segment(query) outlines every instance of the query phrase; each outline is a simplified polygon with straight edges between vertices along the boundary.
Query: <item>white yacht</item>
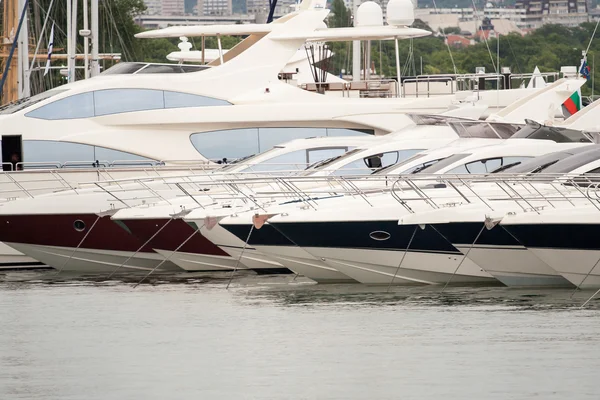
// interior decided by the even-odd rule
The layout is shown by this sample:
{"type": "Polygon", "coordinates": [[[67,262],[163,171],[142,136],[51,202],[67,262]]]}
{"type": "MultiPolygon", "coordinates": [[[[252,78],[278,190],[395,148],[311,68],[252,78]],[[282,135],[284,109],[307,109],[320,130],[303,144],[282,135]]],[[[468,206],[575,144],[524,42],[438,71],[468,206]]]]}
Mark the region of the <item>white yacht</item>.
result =
{"type": "MultiPolygon", "coordinates": [[[[134,162],[141,164],[196,162],[238,158],[262,152],[277,144],[297,138],[327,135],[370,134],[380,135],[394,131],[411,122],[401,114],[405,112],[442,113],[465,96],[459,94],[430,97],[394,98],[351,98],[327,96],[301,89],[277,78],[286,64],[307,41],[370,39],[406,39],[429,35],[427,31],[408,27],[414,19],[410,13],[394,20],[398,25],[329,29],[321,28],[329,10],[312,8],[307,0],[299,10],[270,24],[257,26],[233,25],[192,27],[197,35],[248,34],[247,38],[224,56],[225,63],[194,72],[157,74],[157,68],[123,65],[93,78],[62,86],[0,110],[3,167],[6,171],[18,165],[25,168],[71,164],[76,166],[123,165],[134,162]]],[[[471,97],[474,103],[485,104],[492,114],[537,89],[508,89],[496,91],[482,91],[471,97]]]]}
{"type": "Polygon", "coordinates": [[[531,209],[516,208],[499,216],[499,227],[505,230],[546,265],[573,285],[583,289],[600,289],[600,270],[599,265],[600,251],[595,243],[595,233],[598,228],[598,214],[600,210],[597,193],[600,167],[600,151],[597,147],[588,151],[573,155],[548,167],[545,171],[551,178],[563,183],[566,189],[562,193],[562,198],[552,198],[545,202],[545,206],[531,209]]]}
{"type": "MultiPolygon", "coordinates": [[[[289,268],[320,282],[339,282],[352,280],[324,263],[312,257],[300,248],[293,249],[302,255],[296,257],[289,253],[280,256],[278,261],[259,252],[217,225],[209,223],[209,219],[220,218],[250,206],[247,201],[221,201],[214,204],[194,204],[200,200],[188,198],[176,200],[174,204],[136,207],[119,211],[112,218],[128,224],[137,225],[144,230],[139,233],[146,240],[150,238],[155,245],[154,249],[186,270],[199,270],[241,268],[246,266],[256,270],[271,268],[283,262],[289,268]],[[170,218],[177,206],[194,209],[183,218],[194,224],[202,234],[230,255],[230,259],[221,257],[216,259],[216,255],[198,248],[194,253],[186,242],[187,252],[174,241],[165,241],[161,244],[160,238],[177,227],[172,221],[157,236],[153,236],[170,218]]],[[[416,123],[414,127],[405,129],[377,140],[371,140],[341,156],[333,157],[322,162],[316,163],[301,174],[308,177],[370,174],[379,169],[387,168],[408,158],[424,149],[452,147],[457,137],[456,132],[447,126],[449,119],[464,123],[468,120],[429,116],[425,117],[411,116],[416,123]]],[[[539,104],[560,104],[565,93],[569,93],[573,83],[577,85],[582,82],[559,82],[533,96],[539,104]]],[[[477,139],[475,133],[469,133],[469,139],[463,139],[473,147],[498,141],[517,130],[517,125],[500,123],[494,123],[495,129],[505,134],[492,139],[486,133],[483,139],[477,139]]],[[[522,101],[497,114],[494,119],[520,119],[526,103],[522,101]]],[[[262,163],[251,169],[256,172],[274,171],[278,168],[269,163],[262,163]]],[[[298,191],[316,184],[309,180],[294,184],[298,191]]],[[[326,185],[323,191],[335,196],[335,191],[326,185]]],[[[176,229],[192,232],[186,225],[176,229]]],[[[291,154],[278,156],[290,160],[291,154]]],[[[240,171],[251,171],[247,167],[240,171]]]]}
{"type": "MultiPolygon", "coordinates": [[[[319,259],[340,272],[362,283],[379,284],[443,283],[448,281],[454,270],[458,268],[451,281],[457,283],[493,282],[493,277],[470,260],[463,260],[462,253],[429,226],[419,230],[419,225],[398,225],[398,221],[405,215],[431,210],[430,196],[436,204],[460,204],[466,200],[451,188],[438,188],[433,178],[428,178],[421,182],[423,188],[408,187],[398,191],[391,189],[392,197],[389,193],[369,196],[365,199],[358,196],[318,200],[314,208],[304,206],[306,204],[269,207],[265,210],[230,216],[219,222],[222,226],[243,240],[251,236],[247,243],[260,251],[272,255],[289,255],[298,246],[313,256],[310,260],[319,259]],[[255,234],[250,234],[252,216],[258,214],[271,217],[255,234]],[[398,252],[406,251],[406,256],[400,268],[398,252]],[[288,239],[286,244],[281,243],[281,237],[288,239]],[[434,183],[428,189],[428,183],[434,183]]],[[[584,145],[580,143],[561,144],[545,140],[511,139],[499,145],[488,146],[463,155],[440,167],[435,174],[455,174],[468,173],[471,167],[484,167],[492,160],[499,160],[498,166],[511,163],[516,159],[527,159],[560,149],[584,145]]]]}

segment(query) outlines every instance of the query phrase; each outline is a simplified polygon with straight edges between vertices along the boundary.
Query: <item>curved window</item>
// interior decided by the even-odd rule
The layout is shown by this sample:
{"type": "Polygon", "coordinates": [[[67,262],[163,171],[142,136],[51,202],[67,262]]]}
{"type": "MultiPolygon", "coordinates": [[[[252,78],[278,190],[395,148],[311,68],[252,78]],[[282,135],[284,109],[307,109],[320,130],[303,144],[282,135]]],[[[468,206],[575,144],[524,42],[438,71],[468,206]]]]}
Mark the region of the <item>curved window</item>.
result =
{"type": "Polygon", "coordinates": [[[295,171],[302,170],[312,163],[343,154],[349,149],[346,147],[338,147],[338,148],[304,149],[291,152],[274,157],[259,163],[255,165],[251,165],[239,172],[263,172],[286,171],[295,171]]]}
{"type": "Polygon", "coordinates": [[[29,117],[50,120],[85,118],[121,113],[169,108],[177,108],[231,105],[227,101],[199,95],[168,91],[145,89],[107,89],[91,92],[78,94],[61,99],[34,110],[25,115],[29,117]]]}
{"type": "Polygon", "coordinates": [[[323,137],[327,135],[326,128],[259,128],[259,152],[265,151],[278,144],[284,143],[296,139],[301,139],[313,137],[323,137]]]}
{"type": "Polygon", "coordinates": [[[10,103],[0,107],[0,115],[7,114],[11,114],[23,110],[28,107],[38,103],[60,93],[64,92],[69,89],[53,89],[38,94],[31,97],[24,98],[10,103]]]}
{"type": "Polygon", "coordinates": [[[66,119],[87,118],[94,116],[94,96],[92,92],[73,95],[56,101],[43,106],[25,114],[28,117],[50,120],[66,119]]]}
{"type": "Polygon", "coordinates": [[[216,106],[221,106],[230,105],[232,104],[224,100],[204,96],[185,93],[178,92],[164,91],[164,108],[178,108],[193,107],[216,106]]]}
{"type": "Polygon", "coordinates": [[[498,157],[474,161],[457,167],[447,172],[449,174],[484,174],[491,173],[505,165],[513,164],[525,161],[530,159],[533,157],[520,157],[498,157]]]}
{"type": "Polygon", "coordinates": [[[26,140],[23,143],[24,169],[39,168],[58,167],[62,166],[75,168],[76,167],[113,166],[133,164],[138,165],[155,165],[157,161],[134,154],[112,149],[96,146],[69,142],[26,140]]]}
{"type": "Polygon", "coordinates": [[[335,175],[364,175],[373,173],[375,171],[388,167],[406,159],[423,150],[424,149],[412,149],[410,150],[401,150],[372,155],[367,157],[361,158],[346,164],[334,172],[335,175]]]}
{"type": "Polygon", "coordinates": [[[134,89],[109,89],[94,92],[94,108],[95,116],[98,116],[128,112],[159,109],[164,108],[164,99],[163,92],[156,90],[134,89]]]}
{"type": "Polygon", "coordinates": [[[190,140],[197,151],[205,157],[212,160],[221,160],[225,158],[228,160],[233,160],[266,151],[275,146],[296,139],[324,136],[329,136],[330,131],[336,136],[343,131],[348,134],[343,136],[353,136],[350,132],[360,135],[372,134],[372,131],[344,129],[316,128],[247,128],[195,133],[190,136],[190,140]]]}

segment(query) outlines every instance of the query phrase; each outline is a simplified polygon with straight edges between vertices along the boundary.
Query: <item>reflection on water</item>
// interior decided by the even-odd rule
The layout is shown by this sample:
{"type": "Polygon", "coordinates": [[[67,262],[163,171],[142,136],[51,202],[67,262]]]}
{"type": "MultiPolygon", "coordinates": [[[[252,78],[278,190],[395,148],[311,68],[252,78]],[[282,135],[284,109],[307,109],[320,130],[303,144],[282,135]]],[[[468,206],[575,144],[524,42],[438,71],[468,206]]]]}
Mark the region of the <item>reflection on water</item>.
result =
{"type": "Polygon", "coordinates": [[[532,399],[598,399],[597,370],[600,365],[599,300],[592,301],[586,309],[578,308],[592,293],[579,291],[572,297],[572,290],[518,290],[503,288],[447,288],[442,294],[441,287],[372,287],[360,285],[316,285],[292,276],[256,276],[239,272],[234,275],[229,290],[224,289],[232,278],[230,273],[157,275],[133,290],[141,276],[108,280],[104,277],[74,277],[49,271],[3,273],[0,277],[0,399],[199,399],[279,399],[283,398],[356,399],[532,399]]]}

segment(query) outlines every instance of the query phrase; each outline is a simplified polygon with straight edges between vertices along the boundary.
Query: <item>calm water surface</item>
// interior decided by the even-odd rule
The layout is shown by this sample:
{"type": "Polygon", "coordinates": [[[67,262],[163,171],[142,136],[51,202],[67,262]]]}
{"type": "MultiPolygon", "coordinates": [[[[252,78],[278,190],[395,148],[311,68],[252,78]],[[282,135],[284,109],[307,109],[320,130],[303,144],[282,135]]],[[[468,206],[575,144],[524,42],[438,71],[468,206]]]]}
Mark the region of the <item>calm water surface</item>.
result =
{"type": "Polygon", "coordinates": [[[592,293],[582,292],[570,298],[571,291],[519,291],[502,288],[452,288],[441,294],[439,288],[378,288],[348,285],[320,286],[289,277],[238,277],[227,291],[225,276],[161,280],[132,289],[131,282],[48,279],[47,274],[21,273],[0,274],[0,399],[481,399],[600,399],[600,300],[584,311],[577,307],[592,293]]]}

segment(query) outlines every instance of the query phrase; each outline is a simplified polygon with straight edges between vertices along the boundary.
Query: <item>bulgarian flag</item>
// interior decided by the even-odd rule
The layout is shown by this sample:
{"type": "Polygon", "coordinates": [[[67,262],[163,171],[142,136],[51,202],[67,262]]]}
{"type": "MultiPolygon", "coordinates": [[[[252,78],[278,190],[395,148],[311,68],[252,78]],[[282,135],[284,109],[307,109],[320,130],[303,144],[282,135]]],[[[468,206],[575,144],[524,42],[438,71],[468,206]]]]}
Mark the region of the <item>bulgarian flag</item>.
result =
{"type": "Polygon", "coordinates": [[[581,99],[580,89],[579,89],[573,93],[562,105],[563,110],[563,114],[567,117],[574,114],[582,108],[581,99]]]}

